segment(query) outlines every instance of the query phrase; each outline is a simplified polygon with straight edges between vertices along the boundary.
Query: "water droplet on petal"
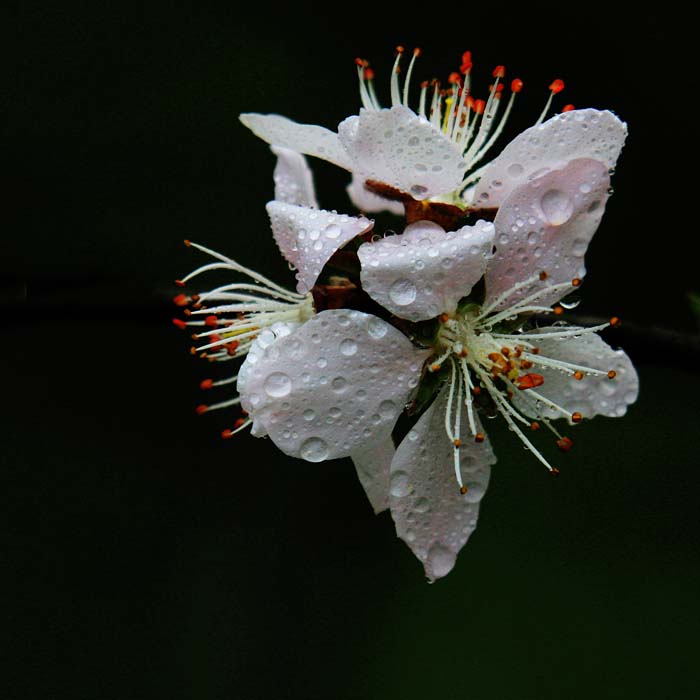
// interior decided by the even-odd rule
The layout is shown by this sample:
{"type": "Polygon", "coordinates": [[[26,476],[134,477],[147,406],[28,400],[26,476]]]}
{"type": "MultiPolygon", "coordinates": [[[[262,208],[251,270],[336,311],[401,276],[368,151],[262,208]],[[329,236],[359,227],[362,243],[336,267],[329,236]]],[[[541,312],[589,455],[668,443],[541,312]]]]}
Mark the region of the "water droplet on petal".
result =
{"type": "Polygon", "coordinates": [[[266,378],[264,385],[264,389],[269,396],[275,398],[285,396],[290,393],[292,386],[291,380],[288,375],[281,372],[274,372],[266,378]]]}
{"type": "Polygon", "coordinates": [[[311,462],[320,462],[328,458],[329,450],[327,443],[319,437],[312,437],[304,441],[300,448],[300,456],[304,459],[311,462]]]}
{"type": "Polygon", "coordinates": [[[454,566],[456,558],[455,554],[442,545],[436,544],[429,550],[426,563],[427,567],[434,577],[438,578],[444,576],[450,572],[454,566]]]}
{"type": "Polygon", "coordinates": [[[343,355],[348,356],[354,355],[357,351],[357,343],[353,340],[348,338],[341,341],[340,346],[340,351],[343,355]]]}
{"type": "Polygon", "coordinates": [[[548,222],[553,225],[560,225],[566,222],[571,216],[573,212],[573,204],[570,198],[565,192],[555,189],[551,189],[544,193],[540,201],[541,208],[548,222]]]}
{"type": "Polygon", "coordinates": [[[407,279],[403,278],[395,281],[391,286],[389,292],[390,299],[398,306],[405,306],[410,304],[415,300],[417,293],[414,283],[407,279]]]}
{"type": "Polygon", "coordinates": [[[409,476],[406,472],[401,471],[392,472],[390,483],[390,493],[395,497],[399,498],[407,496],[411,491],[409,476]]]}

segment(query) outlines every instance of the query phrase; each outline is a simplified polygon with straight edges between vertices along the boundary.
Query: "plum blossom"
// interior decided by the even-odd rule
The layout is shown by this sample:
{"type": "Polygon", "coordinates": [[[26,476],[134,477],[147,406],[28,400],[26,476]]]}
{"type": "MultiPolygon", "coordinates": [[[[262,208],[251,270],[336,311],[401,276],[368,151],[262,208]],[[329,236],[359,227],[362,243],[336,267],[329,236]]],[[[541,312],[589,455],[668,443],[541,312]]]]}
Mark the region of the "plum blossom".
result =
{"type": "Polygon", "coordinates": [[[468,67],[463,81],[447,100],[434,89],[430,110],[424,85],[417,114],[407,107],[412,60],[401,91],[397,76],[398,57],[392,80],[392,108],[380,108],[366,63],[359,66],[363,111],[341,123],[337,134],[316,126],[296,124],[276,115],[242,115],[243,122],[270,143],[276,157],[274,198],[266,206],[275,242],[297,275],[294,293],[230,259],[196,244],[191,245],[216,259],[182,279],[182,284],[214,270],[244,277],[198,294],[176,297],[188,317],[175,324],[196,329],[194,353],[219,361],[243,359],[238,373],[225,379],[202,381],[204,390],[235,382],[239,394],[219,403],[199,406],[198,412],[240,405],[243,413],[224,438],[249,427],[253,436],[269,438],[283,453],[315,463],[350,456],[375,513],[389,509],[398,534],[421,563],[430,582],[449,574],[476,525],[479,509],[496,458],[480,417],[500,415],[531,456],[553,474],[559,473],[540,438],[548,432],[561,452],[570,451],[574,442],[555,421],[563,419],[568,429],[597,415],[619,418],[638,397],[638,377],[626,353],[608,345],[598,333],[618,324],[616,320],[586,328],[561,322],[567,298],[581,287],[586,273],[583,257],[603,215],[610,190],[610,176],[626,137],[626,125],[610,112],[588,109],[567,111],[545,121],[546,107],[537,124],[518,135],[490,164],[474,169],[503,129],[491,123],[498,109],[500,69],[489,99],[478,110],[468,96],[468,67]],[[369,212],[397,204],[363,188],[366,181],[378,181],[407,195],[400,201],[421,200],[401,234],[379,236],[372,220],[318,208],[312,176],[303,154],[325,158],[354,172],[351,187],[369,212]],[[410,168],[402,154],[422,159],[430,150],[442,168],[410,168]],[[441,200],[459,204],[458,212],[443,218],[432,205],[441,200]],[[413,423],[396,445],[397,420],[406,412],[413,423]],[[334,274],[334,263],[342,254],[352,263],[346,276],[334,274]],[[475,214],[494,211],[493,221],[468,216],[465,188],[475,214]]]}

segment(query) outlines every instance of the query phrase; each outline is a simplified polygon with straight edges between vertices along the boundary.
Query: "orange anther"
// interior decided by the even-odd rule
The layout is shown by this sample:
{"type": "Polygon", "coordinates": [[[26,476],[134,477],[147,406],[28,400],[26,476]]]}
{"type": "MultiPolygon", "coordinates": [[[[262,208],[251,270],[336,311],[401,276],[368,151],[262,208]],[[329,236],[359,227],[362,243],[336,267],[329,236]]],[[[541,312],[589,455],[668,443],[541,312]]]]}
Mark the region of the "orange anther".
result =
{"type": "Polygon", "coordinates": [[[616,317],[612,317],[609,322],[612,327],[616,328],[620,326],[621,322],[620,318],[616,317]]]}
{"type": "Polygon", "coordinates": [[[422,51],[422,49],[418,47],[417,47],[413,49],[413,54],[415,57],[419,57],[421,55],[422,51]]]}
{"type": "Polygon", "coordinates": [[[449,315],[446,313],[442,313],[439,317],[439,321],[444,324],[445,322],[446,324],[449,319],[449,315]]]}
{"type": "Polygon", "coordinates": [[[238,418],[234,423],[234,429],[236,429],[240,427],[246,422],[245,419],[246,418],[238,418]]]}
{"type": "Polygon", "coordinates": [[[534,373],[529,373],[518,377],[515,381],[519,390],[524,390],[536,387],[542,385],[544,382],[544,378],[542,375],[534,373]]]}
{"type": "Polygon", "coordinates": [[[211,379],[205,379],[201,381],[200,385],[200,389],[203,390],[208,390],[212,388],[213,386],[213,380],[211,379]]]}
{"type": "Polygon", "coordinates": [[[534,366],[534,362],[524,359],[520,361],[520,368],[523,369],[529,369],[534,366]]]}
{"type": "Polygon", "coordinates": [[[185,329],[187,325],[184,321],[180,319],[174,318],[172,321],[174,325],[183,330],[185,329]]]}
{"type": "Polygon", "coordinates": [[[175,285],[179,287],[183,287],[185,286],[185,282],[181,280],[177,279],[179,280],[175,280],[175,285]]]}
{"type": "Polygon", "coordinates": [[[396,48],[396,52],[399,54],[403,54],[405,50],[405,49],[402,45],[398,45],[396,48]]]}
{"type": "Polygon", "coordinates": [[[540,281],[544,281],[548,278],[548,274],[546,271],[542,271],[539,273],[539,277],[540,281]]]}
{"type": "Polygon", "coordinates": [[[506,347],[502,347],[500,351],[502,355],[506,357],[507,359],[510,355],[510,348],[506,347]]]}
{"type": "Polygon", "coordinates": [[[198,415],[201,415],[208,411],[208,406],[203,404],[197,406],[195,410],[198,415]]]}
{"type": "Polygon", "coordinates": [[[570,451],[573,446],[573,442],[570,438],[565,436],[557,440],[556,443],[557,447],[562,451],[566,452],[570,451]]]}
{"type": "Polygon", "coordinates": [[[460,493],[461,495],[465,495],[468,491],[468,488],[464,485],[460,487],[460,493]]]}
{"type": "Polygon", "coordinates": [[[579,278],[574,278],[571,283],[573,287],[578,287],[582,284],[582,280],[579,278]]]}
{"type": "Polygon", "coordinates": [[[481,394],[481,388],[478,386],[476,386],[472,388],[472,394],[475,396],[477,396],[481,394]]]}
{"type": "Polygon", "coordinates": [[[553,309],[553,313],[556,315],[561,315],[565,312],[564,311],[563,307],[559,306],[555,306],[553,309]]]}
{"type": "Polygon", "coordinates": [[[182,307],[188,305],[190,300],[189,299],[185,294],[179,294],[173,298],[173,302],[178,306],[182,307]]]}
{"type": "Polygon", "coordinates": [[[573,375],[574,379],[578,380],[576,381],[580,381],[583,379],[584,375],[585,374],[581,371],[575,371],[573,375]]]}
{"type": "Polygon", "coordinates": [[[461,443],[460,439],[456,439],[452,442],[454,443],[454,447],[458,449],[460,447],[461,443]]]}
{"type": "Polygon", "coordinates": [[[480,443],[484,442],[485,438],[484,434],[480,432],[477,432],[475,436],[475,442],[480,443]]]}
{"type": "Polygon", "coordinates": [[[573,111],[575,108],[573,104],[567,104],[562,108],[562,112],[566,112],[573,111]]]}
{"type": "Polygon", "coordinates": [[[226,429],[221,432],[221,435],[222,439],[229,439],[233,437],[233,433],[230,429],[226,429]]]}
{"type": "Polygon", "coordinates": [[[218,318],[214,315],[210,315],[206,317],[204,322],[206,326],[213,327],[215,328],[218,327],[218,318]]]}
{"type": "Polygon", "coordinates": [[[474,102],[474,109],[476,113],[480,115],[484,113],[485,107],[485,101],[481,99],[476,99],[474,102]]]}
{"type": "Polygon", "coordinates": [[[448,82],[453,85],[458,84],[456,85],[461,85],[461,78],[460,74],[456,72],[451,72],[448,78],[448,82]]]}
{"type": "Polygon", "coordinates": [[[374,80],[375,74],[373,69],[369,67],[366,67],[363,72],[364,78],[369,81],[370,81],[374,80]]]}
{"type": "Polygon", "coordinates": [[[435,363],[430,366],[430,371],[432,372],[436,372],[440,370],[441,369],[441,365],[439,363],[435,363]]]}
{"type": "Polygon", "coordinates": [[[556,79],[550,84],[549,89],[553,92],[551,93],[557,94],[563,90],[565,86],[563,81],[560,79],[556,79]]]}
{"type": "Polygon", "coordinates": [[[560,470],[558,468],[554,467],[553,466],[550,473],[554,476],[558,476],[560,474],[560,470]]]}
{"type": "Polygon", "coordinates": [[[607,377],[612,380],[613,379],[617,376],[617,374],[615,370],[611,370],[607,373],[607,377]]]}
{"type": "Polygon", "coordinates": [[[523,86],[523,82],[521,79],[515,78],[511,83],[511,91],[515,93],[519,93],[522,90],[523,86]]]}
{"type": "Polygon", "coordinates": [[[571,416],[571,418],[572,422],[577,423],[581,422],[583,419],[582,413],[578,412],[574,412],[571,416]]]}
{"type": "Polygon", "coordinates": [[[500,78],[502,79],[505,75],[505,66],[501,65],[497,65],[494,69],[492,73],[493,77],[496,78],[500,78]]]}
{"type": "Polygon", "coordinates": [[[464,358],[466,358],[468,355],[468,351],[466,348],[462,348],[459,353],[459,357],[464,358]]]}
{"type": "Polygon", "coordinates": [[[540,429],[540,425],[537,421],[533,421],[530,425],[531,430],[536,431],[540,429]]]}
{"type": "Polygon", "coordinates": [[[538,355],[540,353],[540,349],[539,347],[535,347],[529,350],[530,354],[538,355]]]}
{"type": "Polygon", "coordinates": [[[186,238],[183,242],[185,246],[190,247],[191,245],[191,241],[187,239],[186,238]]]}

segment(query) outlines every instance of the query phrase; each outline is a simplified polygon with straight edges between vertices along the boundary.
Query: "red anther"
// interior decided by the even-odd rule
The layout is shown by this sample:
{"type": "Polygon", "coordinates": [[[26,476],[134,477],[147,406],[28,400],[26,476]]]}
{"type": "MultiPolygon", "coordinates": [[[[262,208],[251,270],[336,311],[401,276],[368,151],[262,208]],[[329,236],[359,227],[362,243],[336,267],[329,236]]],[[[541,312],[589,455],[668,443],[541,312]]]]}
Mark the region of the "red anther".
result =
{"type": "Polygon", "coordinates": [[[468,355],[468,351],[466,348],[462,348],[459,353],[459,357],[464,358],[466,358],[468,355]]]}
{"type": "Polygon", "coordinates": [[[460,71],[464,74],[468,73],[472,67],[472,62],[471,51],[465,51],[462,56],[462,61],[460,71]]]}
{"type": "Polygon", "coordinates": [[[481,393],[481,388],[478,386],[476,386],[472,388],[472,394],[475,396],[479,396],[481,393]]]}
{"type": "Polygon", "coordinates": [[[542,271],[539,273],[539,277],[540,281],[544,281],[548,278],[548,274],[546,271],[542,271]]]}
{"type": "Polygon", "coordinates": [[[413,55],[416,57],[418,57],[422,54],[422,50],[420,47],[416,47],[413,51],[413,55]]]}
{"type": "Polygon", "coordinates": [[[455,85],[453,84],[461,85],[461,78],[460,74],[456,72],[451,72],[448,78],[449,83],[455,85]]]}
{"type": "Polygon", "coordinates": [[[539,430],[541,426],[540,425],[537,421],[533,421],[530,425],[530,429],[534,431],[535,431],[539,430]]]}
{"type": "Polygon", "coordinates": [[[497,65],[494,69],[492,73],[493,77],[502,79],[505,75],[505,66],[501,65],[497,65]]]}
{"type": "Polygon", "coordinates": [[[574,278],[571,283],[573,287],[578,287],[582,284],[582,280],[579,278],[574,278]]]}
{"type": "Polygon", "coordinates": [[[520,376],[515,380],[517,385],[518,389],[524,390],[536,387],[542,385],[544,382],[544,378],[542,375],[534,373],[530,373],[520,376]]]}
{"type": "Polygon", "coordinates": [[[535,347],[528,351],[532,354],[536,355],[540,353],[540,349],[539,347],[535,347]]]}
{"type": "Polygon", "coordinates": [[[191,312],[192,313],[190,309],[185,308],[183,311],[184,315],[188,316],[187,317],[191,316],[191,312]]]}
{"type": "Polygon", "coordinates": [[[557,94],[563,90],[565,86],[563,81],[560,79],[556,79],[550,84],[549,88],[553,94],[557,94]]]}
{"type": "Polygon", "coordinates": [[[562,108],[562,112],[567,112],[575,110],[575,106],[572,104],[567,104],[562,108]]]}
{"type": "Polygon", "coordinates": [[[430,368],[429,368],[431,372],[436,372],[440,370],[441,369],[441,365],[438,363],[433,363],[435,364],[431,364],[430,368]]]}
{"type": "Polygon", "coordinates": [[[459,449],[460,445],[461,447],[461,443],[460,439],[455,439],[453,442],[455,448],[459,449]]]}
{"type": "Polygon", "coordinates": [[[246,419],[241,417],[237,419],[234,423],[234,429],[240,428],[246,421],[246,419]]]}
{"type": "Polygon", "coordinates": [[[511,83],[511,91],[515,93],[519,93],[522,90],[523,86],[523,82],[521,79],[515,78],[511,83]]]}
{"type": "Polygon", "coordinates": [[[484,113],[485,107],[485,101],[481,99],[476,99],[474,102],[474,109],[476,113],[480,115],[484,113]]]}
{"type": "Polygon", "coordinates": [[[429,81],[425,80],[421,82],[420,86],[422,89],[426,89],[429,87],[430,83],[429,81]]]}
{"type": "Polygon", "coordinates": [[[184,294],[179,294],[173,298],[174,304],[181,307],[187,306],[191,300],[184,294]]]}
{"type": "Polygon", "coordinates": [[[222,439],[229,439],[233,437],[233,433],[231,429],[226,429],[221,432],[221,435],[222,439]]]}
{"type": "Polygon", "coordinates": [[[611,370],[607,373],[607,377],[612,380],[613,379],[617,376],[617,375],[616,371],[612,370],[611,370]]]}
{"type": "Polygon", "coordinates": [[[514,353],[516,358],[520,358],[522,354],[523,350],[521,346],[515,346],[515,353],[514,353]]]}
{"type": "Polygon", "coordinates": [[[199,302],[200,298],[200,295],[196,294],[191,296],[191,300],[196,303],[199,302]]]}
{"type": "Polygon", "coordinates": [[[506,347],[502,347],[500,351],[502,355],[506,357],[507,359],[510,355],[510,348],[506,347]]]}
{"type": "Polygon", "coordinates": [[[555,306],[553,309],[553,313],[556,315],[561,315],[565,312],[564,311],[563,307],[559,306],[555,306]]]}
{"type": "Polygon", "coordinates": [[[191,339],[196,341],[199,340],[199,335],[195,333],[190,335],[191,339]]]}
{"type": "Polygon", "coordinates": [[[621,322],[620,318],[616,317],[612,317],[609,322],[612,327],[617,328],[621,325],[622,322],[621,322]]]}
{"type": "Polygon", "coordinates": [[[475,99],[468,95],[465,103],[467,108],[470,109],[474,109],[475,107],[475,99]]]}
{"type": "Polygon", "coordinates": [[[485,438],[484,434],[480,432],[477,432],[475,436],[475,441],[476,443],[480,443],[484,442],[485,438]]]}
{"type": "Polygon", "coordinates": [[[492,372],[497,373],[501,372],[508,371],[508,364],[506,359],[499,353],[493,352],[488,355],[488,359],[493,362],[492,372]]]}
{"type": "Polygon", "coordinates": [[[225,347],[228,355],[231,356],[235,355],[236,351],[239,346],[239,342],[237,341],[233,341],[231,342],[226,344],[225,347]]]}
{"type": "Polygon", "coordinates": [[[218,322],[218,318],[214,315],[210,315],[205,318],[204,322],[206,326],[217,328],[219,324],[218,322]]]}
{"type": "Polygon", "coordinates": [[[175,318],[173,319],[172,320],[173,324],[179,328],[179,329],[184,330],[187,326],[186,322],[180,319],[175,318]]]}
{"type": "Polygon", "coordinates": [[[572,422],[577,423],[581,422],[583,419],[582,413],[578,412],[574,412],[571,416],[571,418],[572,422]]]}
{"type": "Polygon", "coordinates": [[[374,80],[375,74],[373,69],[368,67],[366,67],[363,74],[365,79],[369,81],[370,81],[374,80]]]}
{"type": "Polygon", "coordinates": [[[175,285],[179,287],[183,287],[185,286],[185,282],[181,280],[177,279],[179,280],[175,280],[175,285]]]}
{"type": "Polygon", "coordinates": [[[405,49],[402,45],[398,45],[396,48],[396,52],[399,54],[403,54],[405,50],[405,49]]]}
{"type": "Polygon", "coordinates": [[[460,493],[461,495],[465,495],[468,491],[468,488],[464,485],[460,487],[460,493]]]}
{"type": "Polygon", "coordinates": [[[191,245],[191,241],[187,239],[186,238],[183,242],[185,246],[190,247],[191,245]]]}
{"type": "Polygon", "coordinates": [[[574,379],[578,380],[576,381],[580,381],[583,379],[584,375],[585,374],[581,371],[575,371],[573,375],[574,379]]]}
{"type": "Polygon", "coordinates": [[[558,468],[554,467],[553,466],[550,473],[554,476],[558,476],[560,474],[560,470],[558,468]]]}
{"type": "Polygon", "coordinates": [[[367,62],[366,60],[356,56],[355,60],[355,64],[359,67],[363,67],[363,68],[367,66],[367,62]]]}
{"type": "Polygon", "coordinates": [[[216,343],[222,340],[222,337],[218,334],[212,334],[209,338],[210,342],[215,343],[216,343]]]}
{"type": "Polygon", "coordinates": [[[528,369],[532,367],[533,367],[534,363],[531,361],[524,359],[520,361],[520,368],[523,369],[528,369]]]}
{"type": "Polygon", "coordinates": [[[438,318],[441,323],[447,323],[449,320],[449,315],[446,313],[442,313],[438,318]]]}
{"type": "Polygon", "coordinates": [[[561,451],[569,452],[573,446],[573,442],[570,438],[565,436],[555,442],[557,446],[561,451]]]}
{"type": "Polygon", "coordinates": [[[200,389],[203,390],[208,390],[212,388],[213,386],[213,380],[211,379],[205,379],[201,381],[200,385],[200,389]]]}
{"type": "Polygon", "coordinates": [[[208,411],[208,406],[203,404],[197,406],[195,410],[198,415],[201,415],[208,411]]]}

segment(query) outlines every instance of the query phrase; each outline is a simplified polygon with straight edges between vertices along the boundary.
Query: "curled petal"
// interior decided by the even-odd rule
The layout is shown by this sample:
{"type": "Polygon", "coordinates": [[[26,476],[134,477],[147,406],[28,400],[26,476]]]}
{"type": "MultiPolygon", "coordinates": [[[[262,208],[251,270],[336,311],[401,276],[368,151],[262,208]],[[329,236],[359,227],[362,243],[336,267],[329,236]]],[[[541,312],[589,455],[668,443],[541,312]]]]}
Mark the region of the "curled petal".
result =
{"type": "MultiPolygon", "coordinates": [[[[602,162],[588,159],[579,159],[571,162],[561,169],[550,172],[515,189],[499,210],[494,223],[496,230],[496,251],[486,271],[486,304],[490,303],[513,286],[545,271],[546,279],[538,280],[506,297],[496,308],[506,308],[538,289],[572,281],[585,275],[584,256],[590,241],[598,227],[607,201],[610,181],[607,169],[602,162]]],[[[571,288],[559,288],[537,298],[538,305],[551,305],[570,292],[571,288]]]]}
{"type": "Polygon", "coordinates": [[[402,235],[388,236],[378,241],[364,244],[357,250],[361,263],[361,279],[363,288],[376,301],[398,317],[413,321],[427,320],[445,312],[454,312],[459,300],[468,294],[483,274],[491,254],[495,226],[489,222],[479,221],[473,226],[465,226],[454,232],[447,232],[435,222],[419,221],[408,226],[402,235]]]}
{"type": "Polygon", "coordinates": [[[242,406],[252,418],[256,434],[267,434],[284,453],[314,462],[352,455],[383,438],[392,428],[417,384],[427,352],[417,349],[399,330],[377,317],[352,310],[327,310],[318,314],[289,334],[261,347],[251,348],[239,372],[238,385],[242,406]]]}
{"type": "Polygon", "coordinates": [[[353,452],[351,456],[357,472],[358,478],[363,487],[373,509],[376,515],[388,508],[389,479],[390,465],[395,453],[395,449],[391,433],[387,430],[387,433],[378,437],[374,442],[364,445],[353,452]]]}
{"type": "MultiPolygon", "coordinates": [[[[445,433],[445,413],[447,409],[449,389],[446,385],[432,404],[400,444],[391,465],[389,501],[398,536],[409,546],[417,558],[423,563],[427,577],[431,582],[448,574],[454,566],[457,555],[476,527],[480,501],[488,485],[490,469],[496,460],[487,438],[481,444],[467,439],[459,449],[460,467],[463,481],[468,490],[465,494],[461,494],[455,478],[453,453],[455,448],[445,433]]],[[[470,433],[463,410],[461,431],[464,436],[470,433]]]]}
{"type": "Polygon", "coordinates": [[[543,123],[525,130],[509,143],[499,155],[484,168],[473,199],[473,205],[477,207],[498,207],[507,199],[513,189],[540,176],[549,170],[558,169],[573,159],[586,158],[601,161],[607,170],[614,168],[627,134],[626,124],[610,112],[591,109],[583,109],[560,113],[543,123]]]}
{"type": "Polygon", "coordinates": [[[283,255],[297,270],[297,291],[302,294],[308,292],[314,285],[324,266],[335,252],[353,238],[371,229],[373,225],[372,221],[363,217],[356,217],[275,201],[267,203],[267,209],[271,222],[274,237],[283,255]]]}
{"type": "Polygon", "coordinates": [[[459,150],[448,137],[443,134],[424,118],[418,116],[407,107],[399,105],[390,109],[374,110],[361,109],[359,116],[350,117],[339,124],[338,135],[340,142],[352,160],[352,170],[366,180],[376,180],[406,193],[419,200],[454,191],[461,184],[466,167],[459,150]]]}
{"type": "Polygon", "coordinates": [[[280,146],[271,146],[272,152],[277,156],[277,160],[273,175],[275,186],[275,200],[289,204],[314,208],[318,208],[315,192],[312,173],[306,162],[304,156],[297,152],[280,146]]]}
{"type": "Polygon", "coordinates": [[[337,134],[323,127],[312,125],[300,124],[280,115],[270,114],[245,113],[240,115],[240,121],[257,136],[271,145],[281,146],[303,154],[317,157],[349,170],[351,162],[339,141],[337,134]]]}
{"type": "Polygon", "coordinates": [[[386,211],[399,216],[404,215],[404,206],[401,202],[385,198],[367,189],[364,185],[364,181],[353,174],[353,180],[346,190],[351,201],[361,212],[368,213],[374,213],[386,211]]]}
{"type": "MultiPolygon", "coordinates": [[[[612,349],[597,333],[581,328],[581,336],[532,340],[539,348],[540,363],[536,357],[533,369],[543,377],[544,383],[536,389],[537,393],[564,409],[569,416],[577,412],[584,418],[591,418],[597,415],[620,417],[625,414],[628,406],[636,401],[639,389],[638,375],[625,351],[612,349]],[[584,371],[580,379],[575,378],[571,370],[567,371],[542,364],[549,359],[583,367],[601,371],[599,375],[584,371]]],[[[562,414],[543,402],[538,402],[529,391],[515,392],[513,401],[517,408],[532,418],[561,418],[562,414]]],[[[531,331],[538,334],[550,333],[554,335],[559,331],[577,329],[572,326],[559,327],[531,331]]],[[[528,334],[524,333],[521,338],[527,341],[528,334]]]]}

